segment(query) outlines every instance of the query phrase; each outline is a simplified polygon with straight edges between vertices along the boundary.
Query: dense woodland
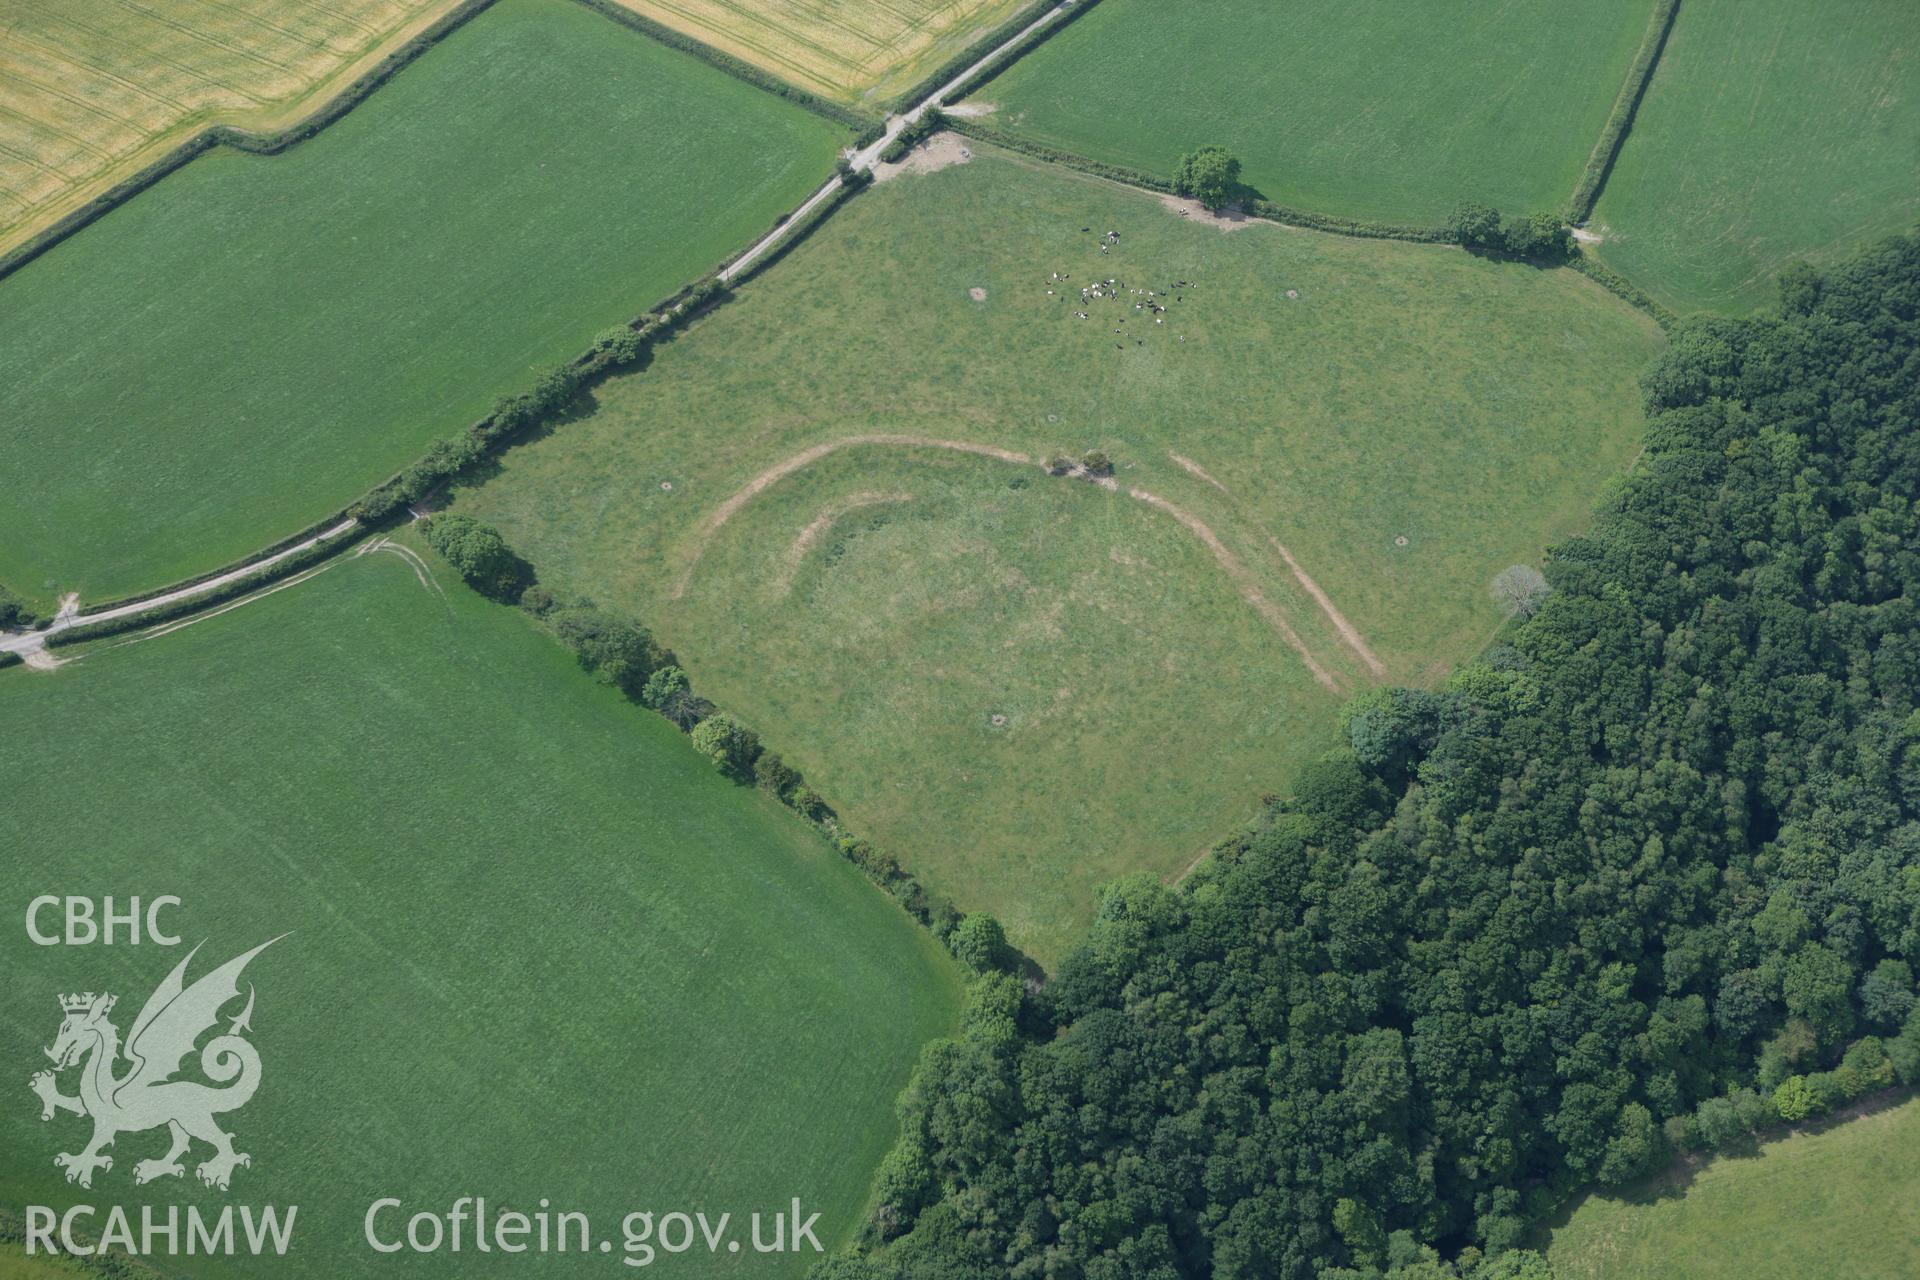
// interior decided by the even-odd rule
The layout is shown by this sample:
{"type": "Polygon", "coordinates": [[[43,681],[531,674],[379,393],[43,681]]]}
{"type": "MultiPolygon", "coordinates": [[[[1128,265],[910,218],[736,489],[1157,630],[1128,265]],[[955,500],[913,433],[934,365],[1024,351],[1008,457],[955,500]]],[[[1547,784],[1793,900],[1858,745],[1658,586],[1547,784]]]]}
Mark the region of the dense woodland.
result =
{"type": "Polygon", "coordinates": [[[1825,276],[1798,268],[1782,281],[1778,315],[1686,321],[1646,379],[1646,454],[1585,535],[1555,549],[1537,609],[1439,691],[1378,691],[1348,709],[1347,742],[1177,891],[1143,875],[1111,887],[1086,942],[1042,989],[984,967],[961,1036],[929,1046],[902,1105],[903,1140],[880,1172],[872,1250],[822,1268],[835,1277],[1155,1277],[1545,1275],[1545,1263],[1520,1249],[1536,1221],[1586,1185],[1625,1183],[1682,1149],[1722,1147],[1920,1072],[1913,969],[1920,945],[1920,237],[1890,241],[1825,276]]]}

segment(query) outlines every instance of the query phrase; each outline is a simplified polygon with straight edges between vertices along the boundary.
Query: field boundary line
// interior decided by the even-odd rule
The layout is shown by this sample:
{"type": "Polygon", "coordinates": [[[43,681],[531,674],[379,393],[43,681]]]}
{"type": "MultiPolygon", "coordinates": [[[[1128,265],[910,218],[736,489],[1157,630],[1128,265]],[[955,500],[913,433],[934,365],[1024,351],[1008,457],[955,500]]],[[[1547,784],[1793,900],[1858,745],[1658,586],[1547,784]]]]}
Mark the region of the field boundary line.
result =
{"type": "Polygon", "coordinates": [[[0,255],[0,281],[68,237],[122,205],[205,152],[221,144],[257,154],[275,154],[323,130],[443,38],[492,5],[496,0],[462,0],[430,25],[389,52],[379,62],[305,116],[276,132],[262,133],[223,123],[209,124],[138,171],[116,183],[0,255]]]}
{"type": "MultiPolygon", "coordinates": [[[[1130,188],[1159,195],[1176,195],[1172,182],[1137,169],[1101,161],[991,127],[974,118],[947,115],[943,126],[978,142],[1130,188]]],[[[1443,227],[1369,222],[1283,206],[1257,197],[1244,203],[1243,212],[1248,219],[1285,227],[1364,239],[1396,240],[1410,243],[1458,246],[1454,235],[1443,227]]]]}
{"type": "Polygon", "coordinates": [[[688,54],[742,81],[809,111],[859,132],[873,128],[880,121],[853,108],[832,101],[694,37],[650,18],[613,0],[573,0],[621,25],[644,35],[663,45],[688,54]]]}
{"type": "Polygon", "coordinates": [[[326,529],[265,557],[154,596],[85,613],[64,611],[41,629],[14,633],[0,632],[0,653],[30,653],[158,624],[188,615],[233,598],[233,589],[242,588],[242,594],[325,561],[357,540],[354,531],[362,527],[359,521],[349,517],[326,529]]]}
{"type": "MultiPolygon", "coordinates": [[[[885,107],[890,115],[909,108],[1006,45],[1009,40],[1016,38],[1049,6],[1059,7],[1060,0],[1033,0],[940,64],[917,82],[888,101],[885,107]]],[[[1092,9],[1100,0],[1080,0],[1080,10],[1092,9]]],[[[1062,23],[1052,29],[1057,31],[1066,24],[1062,23]]],[[[1009,65],[1026,51],[1009,60],[1009,65]]]]}
{"type": "MultiPolygon", "coordinates": [[[[261,132],[223,123],[209,124],[138,171],[116,183],[0,255],[0,280],[215,147],[226,146],[251,154],[276,155],[325,130],[450,34],[493,6],[497,0],[463,0],[388,53],[378,63],[307,114],[278,131],[261,132]]],[[[570,0],[646,38],[692,57],[763,91],[866,136],[881,128],[880,121],[830,102],[608,0],[570,0]]]]}
{"type": "Polygon", "coordinates": [[[1657,0],[1646,33],[1611,112],[1569,202],[1568,221],[1577,227],[1586,224],[1628,135],[1677,18],[1681,0],[1657,0]]]}

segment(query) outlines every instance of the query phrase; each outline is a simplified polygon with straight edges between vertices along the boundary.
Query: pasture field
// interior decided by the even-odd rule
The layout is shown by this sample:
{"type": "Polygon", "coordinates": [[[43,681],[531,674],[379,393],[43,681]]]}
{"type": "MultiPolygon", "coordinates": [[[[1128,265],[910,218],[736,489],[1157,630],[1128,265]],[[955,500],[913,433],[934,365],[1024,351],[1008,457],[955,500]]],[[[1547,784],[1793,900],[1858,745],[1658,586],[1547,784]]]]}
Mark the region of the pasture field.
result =
{"type": "Polygon", "coordinates": [[[1659,1175],[1620,1198],[1589,1197],[1553,1235],[1546,1252],[1560,1280],[1792,1280],[1815,1275],[1844,1275],[1854,1280],[1903,1280],[1920,1272],[1920,1211],[1912,1191],[1920,1179],[1920,1101],[1910,1099],[1886,1109],[1762,1144],[1754,1155],[1716,1158],[1687,1171],[1659,1175]]]}
{"type": "Polygon", "coordinates": [[[1846,4],[1809,6],[1789,0],[1686,0],[1592,219],[1602,257],[1672,309],[1745,312],[1774,299],[1776,274],[1793,258],[1832,263],[1872,240],[1909,229],[1920,219],[1920,9],[1902,0],[1850,0],[1846,4]]]}
{"type": "MultiPolygon", "coordinates": [[[[114,991],[121,1034],[185,947],[34,948],[17,922],[0,944],[6,967],[0,1055],[23,1068],[0,1115],[0,1205],[238,1203],[300,1205],[295,1246],[273,1275],[364,1275],[379,1261],[360,1238],[366,1208],[383,1195],[443,1214],[463,1194],[530,1212],[540,1197],[585,1212],[616,1258],[584,1265],[620,1272],[621,1218],[633,1210],[765,1213],[800,1196],[829,1250],[856,1228],[873,1169],[895,1134],[891,1106],[923,1041],[950,1031],[959,1005],[958,975],[933,938],[803,824],[763,795],[722,779],[672,727],[583,675],[567,652],[520,613],[481,601],[429,554],[423,566],[381,550],[337,561],[310,580],[153,640],[99,643],[72,667],[0,677],[1,763],[13,797],[0,813],[0,847],[22,854],[0,862],[5,901],[23,904],[37,893],[180,895],[173,917],[187,945],[207,939],[192,975],[290,930],[248,968],[263,1083],[249,1105],[222,1118],[254,1161],[224,1194],[187,1178],[135,1187],[133,1164],[164,1149],[164,1133],[123,1134],[89,1192],[64,1183],[51,1158],[85,1140],[78,1118],[42,1122],[24,1074],[58,1029],[60,991],[114,991]]],[[[739,1258],[696,1251],[670,1259],[676,1275],[799,1276],[814,1255],[761,1256],[744,1247],[739,1258]]],[[[405,1259],[407,1275],[473,1275],[468,1251],[405,1259]]],[[[195,1275],[258,1274],[245,1257],[194,1265],[195,1275]]],[[[573,1259],[547,1258],[534,1271],[574,1274],[573,1259]]]]}
{"type": "Polygon", "coordinates": [[[577,352],[605,325],[630,318],[748,242],[826,175],[844,130],[566,0],[504,0],[450,35],[337,123],[278,157],[219,150],[195,161],[0,282],[0,491],[34,496],[0,513],[0,582],[43,603],[69,589],[94,599],[151,587],[219,566],[329,513],[480,415],[499,393],[525,388],[539,369],[577,352]]]}
{"type": "Polygon", "coordinates": [[[580,592],[641,617],[680,652],[699,689],[754,724],[866,835],[963,908],[989,910],[1043,963],[1057,960],[1090,915],[1095,886],[1126,870],[1176,875],[1301,758],[1328,745],[1335,699],[1380,678],[1427,682],[1482,644],[1499,621],[1488,580],[1584,522],[1598,488],[1627,465],[1640,432],[1636,375],[1659,341],[1651,322],[1574,275],[1476,259],[1453,249],[1348,240],[1259,224],[1224,233],[1136,191],[981,148],[969,163],[876,186],[715,313],[655,352],[649,368],[597,387],[597,411],[505,456],[498,476],[456,495],[455,508],[495,522],[561,594],[580,592]],[[1042,471],[1045,454],[1103,448],[1118,464],[1112,489],[1042,471]],[[1328,607],[1341,615],[1378,667],[1338,635],[1328,607]],[[1078,290],[1111,277],[1121,283],[1084,303],[1078,290]]]}
{"type": "Polygon", "coordinates": [[[75,1260],[36,1253],[33,1257],[26,1256],[24,1244],[0,1241],[0,1280],[89,1280],[88,1274],[75,1260]]]}
{"type": "Polygon", "coordinates": [[[730,0],[619,0],[627,8],[757,66],[793,84],[828,98],[875,108],[902,93],[993,28],[1009,20],[1032,0],[756,0],[751,5],[730,0]]]}
{"type": "Polygon", "coordinates": [[[1277,5],[1264,0],[1106,0],[976,92],[977,101],[996,107],[986,122],[1073,152],[1168,177],[1179,154],[1203,144],[1224,144],[1244,162],[1243,180],[1271,200],[1296,208],[1360,219],[1427,225],[1439,223],[1464,198],[1480,199],[1512,212],[1563,210],[1620,90],[1648,23],[1652,0],[1607,0],[1581,5],[1542,5],[1526,0],[1441,0],[1415,5],[1354,5],[1325,0],[1277,5]]]}
{"type": "Polygon", "coordinates": [[[171,0],[159,8],[126,0],[37,0],[6,5],[0,52],[0,254],[138,171],[210,124],[225,123],[264,132],[285,128],[312,112],[393,49],[453,8],[454,0],[171,0]]]}

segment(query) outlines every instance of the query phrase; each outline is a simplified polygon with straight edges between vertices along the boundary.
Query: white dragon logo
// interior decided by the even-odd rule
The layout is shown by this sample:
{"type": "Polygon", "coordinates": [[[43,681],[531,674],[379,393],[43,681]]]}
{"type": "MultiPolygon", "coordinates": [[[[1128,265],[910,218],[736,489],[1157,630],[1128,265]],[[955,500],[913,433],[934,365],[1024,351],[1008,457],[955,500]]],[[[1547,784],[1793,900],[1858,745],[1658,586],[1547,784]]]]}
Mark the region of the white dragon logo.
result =
{"type": "Polygon", "coordinates": [[[222,1088],[173,1077],[202,1034],[217,1024],[220,1008],[239,996],[238,979],[244,967],[278,937],[232,960],[186,987],[183,977],[197,945],[153,992],[133,1024],[124,1050],[131,1067],[118,1077],[113,1070],[121,1054],[119,1030],[107,1019],[117,1000],[108,993],[61,996],[64,1019],[54,1044],[45,1050],[55,1068],[35,1073],[29,1084],[43,1102],[42,1121],[50,1120],[58,1110],[93,1118],[93,1137],[81,1154],[57,1154],[53,1163],[66,1171],[67,1180],[89,1188],[96,1169],[112,1170],[112,1158],[101,1153],[121,1134],[167,1125],[173,1145],[163,1158],[140,1160],[134,1167],[136,1184],[185,1173],[180,1161],[194,1137],[214,1147],[214,1154],[195,1170],[202,1183],[227,1190],[235,1166],[252,1164],[250,1156],[233,1150],[232,1137],[218,1126],[214,1116],[245,1106],[259,1086],[261,1067],[258,1053],[240,1034],[249,1030],[255,995],[250,985],[245,1008],[224,1034],[212,1038],[199,1054],[202,1072],[222,1088]],[[77,1097],[60,1094],[55,1074],[83,1061],[77,1097]]]}

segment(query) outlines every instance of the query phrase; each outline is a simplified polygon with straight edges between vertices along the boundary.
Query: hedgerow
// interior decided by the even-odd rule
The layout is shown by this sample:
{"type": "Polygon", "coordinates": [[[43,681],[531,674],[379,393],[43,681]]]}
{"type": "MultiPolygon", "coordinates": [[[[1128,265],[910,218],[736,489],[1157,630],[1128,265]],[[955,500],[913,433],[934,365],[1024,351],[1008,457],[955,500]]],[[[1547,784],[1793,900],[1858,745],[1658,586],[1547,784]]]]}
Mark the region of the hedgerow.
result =
{"type": "Polygon", "coordinates": [[[930,108],[903,129],[879,154],[879,160],[888,163],[898,163],[920,142],[948,125],[948,118],[938,108],[930,108]]]}
{"type": "MultiPolygon", "coordinates": [[[[948,116],[941,127],[976,140],[1102,178],[1162,194],[1175,194],[1173,182],[1139,170],[1092,159],[988,126],[974,119],[948,116]]],[[[1453,243],[1453,237],[1446,228],[1365,221],[1295,209],[1252,196],[1241,201],[1244,212],[1250,216],[1297,227],[1360,238],[1397,240],[1416,243],[1453,243]]]]}
{"type": "MultiPolygon", "coordinates": [[[[1008,19],[942,63],[913,86],[890,101],[885,108],[887,114],[897,114],[911,108],[995,49],[1002,42],[1038,18],[1042,12],[1056,4],[1058,0],[1034,0],[1008,19]]],[[[1099,0],[1084,0],[1084,8],[1091,8],[1099,0]]],[[[1055,24],[1064,25],[1070,18],[1055,24]]]]}
{"type": "MultiPolygon", "coordinates": [[[[950,902],[926,890],[890,855],[844,829],[834,811],[801,774],[762,742],[758,734],[734,715],[698,695],[674,654],[657,643],[647,627],[584,598],[562,605],[538,582],[531,567],[501,542],[499,554],[524,570],[515,601],[500,592],[493,595],[539,619],[556,639],[572,651],[582,668],[689,735],[693,746],[730,777],[764,790],[821,831],[840,853],[940,939],[964,962],[977,967],[1018,968],[1026,963],[991,917],[973,915],[965,933],[955,933],[964,918],[950,902]]],[[[428,521],[428,541],[471,581],[459,547],[435,532],[460,519],[463,538],[477,527],[498,540],[497,532],[464,517],[437,516],[428,521]]]]}
{"type": "MultiPolygon", "coordinates": [[[[1017,61],[1094,8],[1100,0],[1074,0],[1071,9],[1060,18],[1017,42],[987,66],[957,85],[948,97],[948,101],[958,101],[975,93],[1017,61]]],[[[955,70],[964,69],[964,63],[955,70]]]]}
{"type": "Polygon", "coordinates": [[[222,145],[257,154],[274,154],[316,134],[335,121],[443,38],[491,5],[494,0],[463,0],[426,29],[391,52],[376,65],[304,119],[273,133],[259,133],[223,124],[210,126],[146,167],[62,218],[20,245],[0,256],[0,279],[210,149],[222,145]]]}
{"type": "Polygon", "coordinates": [[[1584,250],[1577,248],[1566,265],[1595,281],[1600,286],[1650,315],[1665,329],[1671,329],[1676,322],[1676,316],[1622,274],[1584,250]]]}
{"type": "Polygon", "coordinates": [[[0,586],[0,629],[19,629],[33,626],[39,621],[39,617],[26,603],[23,599],[4,586],[0,586]]]}
{"type": "Polygon", "coordinates": [[[361,524],[336,537],[298,551],[243,577],[200,594],[114,618],[80,623],[47,637],[47,648],[70,646],[168,622],[238,598],[324,562],[360,540],[369,530],[361,524]]]}
{"type": "Polygon", "coordinates": [[[1642,44],[1629,70],[1626,81],[1569,202],[1568,221],[1576,225],[1583,224],[1589,216],[1628,132],[1672,28],[1680,0],[1658,0],[1642,44]]]}
{"type": "Polygon", "coordinates": [[[1776,315],[1684,320],[1642,381],[1648,413],[1646,453],[1585,534],[1555,548],[1545,568],[1552,594],[1440,690],[1367,697],[1347,714],[1343,746],[1300,771],[1291,793],[1174,888],[1142,873],[1107,887],[1085,940],[1037,995],[980,1010],[959,1039],[930,1046],[901,1104],[901,1143],[881,1170],[872,1235],[897,1242],[853,1271],[875,1280],[1034,1273],[1238,1277],[1545,1275],[1516,1246],[1583,1187],[1625,1185],[1690,1147],[1722,1147],[1769,1123],[1806,1120],[1896,1081],[1920,1084],[1920,589],[1920,234],[1890,240],[1823,276],[1805,269],[1784,280],[1776,315]]]}
{"type": "Polygon", "coordinates": [[[874,126],[872,117],[788,83],[750,63],[746,62],[693,37],[661,24],[613,0],[576,0],[615,22],[641,33],[660,43],[695,57],[759,89],[792,102],[798,106],[856,131],[874,126]]]}

